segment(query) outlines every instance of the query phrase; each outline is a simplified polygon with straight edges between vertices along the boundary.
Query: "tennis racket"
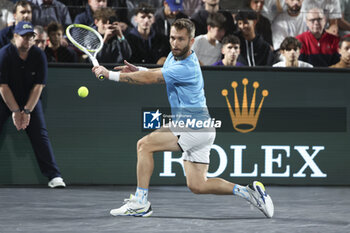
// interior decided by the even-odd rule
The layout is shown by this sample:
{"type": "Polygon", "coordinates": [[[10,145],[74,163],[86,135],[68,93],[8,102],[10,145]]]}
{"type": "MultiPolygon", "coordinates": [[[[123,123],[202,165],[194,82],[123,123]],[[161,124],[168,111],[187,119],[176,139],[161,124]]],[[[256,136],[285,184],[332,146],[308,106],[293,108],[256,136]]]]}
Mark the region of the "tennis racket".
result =
{"type": "MultiPolygon", "coordinates": [[[[94,66],[99,66],[99,64],[96,58],[97,53],[102,49],[103,45],[103,39],[99,33],[94,29],[88,26],[81,24],[72,24],[67,27],[66,32],[67,37],[71,41],[73,45],[86,54],[89,58],[94,66]]],[[[102,81],[105,77],[101,75],[97,78],[102,81]]]]}

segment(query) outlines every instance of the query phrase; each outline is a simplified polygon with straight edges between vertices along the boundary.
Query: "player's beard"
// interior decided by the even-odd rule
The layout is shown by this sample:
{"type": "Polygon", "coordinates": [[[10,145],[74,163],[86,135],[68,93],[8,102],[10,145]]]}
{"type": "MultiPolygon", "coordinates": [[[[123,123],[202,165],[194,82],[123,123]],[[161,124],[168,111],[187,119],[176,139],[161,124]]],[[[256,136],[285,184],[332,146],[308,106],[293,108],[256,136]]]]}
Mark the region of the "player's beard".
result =
{"type": "Polygon", "coordinates": [[[189,43],[186,47],[179,51],[180,50],[174,50],[172,47],[172,52],[176,60],[184,60],[182,59],[186,58],[186,56],[188,52],[190,49],[190,45],[189,43]]]}

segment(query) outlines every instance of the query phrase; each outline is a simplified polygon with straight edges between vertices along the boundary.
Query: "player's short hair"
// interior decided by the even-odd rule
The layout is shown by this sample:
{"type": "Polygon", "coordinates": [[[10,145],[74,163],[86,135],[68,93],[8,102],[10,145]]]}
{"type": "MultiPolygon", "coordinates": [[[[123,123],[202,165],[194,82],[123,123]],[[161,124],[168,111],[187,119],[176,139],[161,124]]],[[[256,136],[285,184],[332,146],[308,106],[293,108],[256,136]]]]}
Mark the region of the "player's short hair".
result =
{"type": "Polygon", "coordinates": [[[225,16],[221,13],[215,12],[217,13],[213,13],[208,16],[207,21],[207,25],[212,26],[210,27],[214,27],[223,28],[226,21],[226,20],[225,16]]]}
{"type": "Polygon", "coordinates": [[[47,32],[49,36],[51,32],[61,31],[64,32],[64,28],[63,27],[60,23],[56,22],[52,22],[48,25],[47,30],[47,32]]]}
{"type": "Polygon", "coordinates": [[[182,19],[178,19],[173,22],[172,27],[173,27],[177,30],[179,30],[186,29],[190,38],[190,39],[194,38],[195,34],[195,27],[194,23],[190,20],[186,18],[180,18],[182,19]]]}
{"type": "Polygon", "coordinates": [[[350,42],[350,34],[348,35],[347,35],[341,38],[338,45],[339,47],[340,49],[341,47],[344,41],[345,42],[350,42]]]}
{"type": "Polygon", "coordinates": [[[150,5],[146,3],[143,2],[139,4],[135,11],[135,15],[140,14],[138,13],[150,14],[154,14],[154,12],[155,12],[153,7],[150,5]]]}
{"type": "Polygon", "coordinates": [[[230,35],[225,36],[222,41],[221,43],[223,46],[230,43],[232,44],[236,44],[240,45],[240,40],[237,36],[229,34],[230,35]]]}
{"type": "Polygon", "coordinates": [[[13,13],[16,13],[18,6],[26,7],[28,4],[32,9],[31,4],[31,3],[25,0],[19,0],[21,1],[17,1],[13,7],[13,13]]]}
{"type": "Polygon", "coordinates": [[[297,49],[297,48],[301,49],[302,45],[300,41],[294,37],[286,37],[282,42],[280,46],[280,50],[284,50],[297,49]]]}
{"type": "Polygon", "coordinates": [[[235,19],[236,21],[243,20],[241,21],[250,20],[257,20],[257,14],[254,10],[250,9],[245,9],[241,11],[240,11],[236,14],[235,19]]]}
{"type": "Polygon", "coordinates": [[[96,10],[93,15],[94,20],[102,20],[103,23],[107,23],[107,21],[112,21],[109,19],[117,17],[116,16],[116,12],[111,8],[100,8],[96,10]]]}

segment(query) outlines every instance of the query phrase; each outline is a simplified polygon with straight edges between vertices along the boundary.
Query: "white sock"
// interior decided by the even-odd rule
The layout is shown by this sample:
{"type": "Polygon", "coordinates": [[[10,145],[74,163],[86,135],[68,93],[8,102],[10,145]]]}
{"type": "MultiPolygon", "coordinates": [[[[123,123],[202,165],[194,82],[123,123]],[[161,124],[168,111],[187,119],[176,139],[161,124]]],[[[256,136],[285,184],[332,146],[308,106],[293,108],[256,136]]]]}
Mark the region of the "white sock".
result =
{"type": "Polygon", "coordinates": [[[250,198],[250,196],[248,192],[246,187],[236,184],[233,189],[233,195],[234,195],[244,198],[244,199],[249,200],[250,198]]]}
{"type": "Polygon", "coordinates": [[[146,204],[148,200],[148,189],[144,189],[144,188],[137,187],[136,191],[135,196],[140,204],[146,204]]]}

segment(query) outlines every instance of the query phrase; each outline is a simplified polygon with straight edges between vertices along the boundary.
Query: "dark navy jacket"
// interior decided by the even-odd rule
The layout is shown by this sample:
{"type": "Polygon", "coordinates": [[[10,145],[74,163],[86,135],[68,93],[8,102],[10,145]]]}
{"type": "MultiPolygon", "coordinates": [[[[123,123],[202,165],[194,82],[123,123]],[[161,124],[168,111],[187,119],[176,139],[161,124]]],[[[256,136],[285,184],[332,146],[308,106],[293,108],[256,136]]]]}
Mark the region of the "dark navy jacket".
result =
{"type": "MultiPolygon", "coordinates": [[[[169,39],[170,32],[170,28],[171,26],[166,17],[164,13],[164,7],[162,7],[157,10],[155,14],[155,23],[151,26],[153,26],[157,33],[162,34],[168,37],[169,39]]],[[[176,16],[174,20],[182,18],[188,18],[188,16],[181,12],[179,12],[176,16]]]]}
{"type": "Polygon", "coordinates": [[[74,23],[77,24],[82,24],[90,26],[94,24],[93,13],[89,5],[87,3],[86,8],[87,9],[83,12],[75,16],[74,23]]]}
{"type": "Polygon", "coordinates": [[[129,62],[136,63],[150,64],[154,64],[162,57],[166,57],[170,51],[170,47],[169,42],[166,36],[157,33],[152,28],[148,39],[144,40],[139,33],[135,27],[130,32],[126,37],[128,41],[132,51],[132,55],[129,62]]]}
{"type": "Polygon", "coordinates": [[[11,26],[5,28],[0,31],[0,48],[1,48],[8,44],[12,40],[14,32],[15,25],[11,26]]]}
{"type": "Polygon", "coordinates": [[[256,36],[252,41],[246,41],[241,32],[236,33],[240,40],[240,51],[241,49],[240,55],[238,59],[238,61],[247,66],[271,66],[274,62],[274,55],[269,44],[258,34],[256,36]]]}
{"type": "Polygon", "coordinates": [[[35,46],[32,46],[29,52],[28,56],[26,60],[22,60],[19,56],[17,48],[11,43],[9,43],[0,50],[0,84],[8,84],[19,106],[22,107],[26,104],[29,97],[31,91],[35,84],[46,84],[47,76],[48,73],[46,56],[42,50],[35,46]]]}

